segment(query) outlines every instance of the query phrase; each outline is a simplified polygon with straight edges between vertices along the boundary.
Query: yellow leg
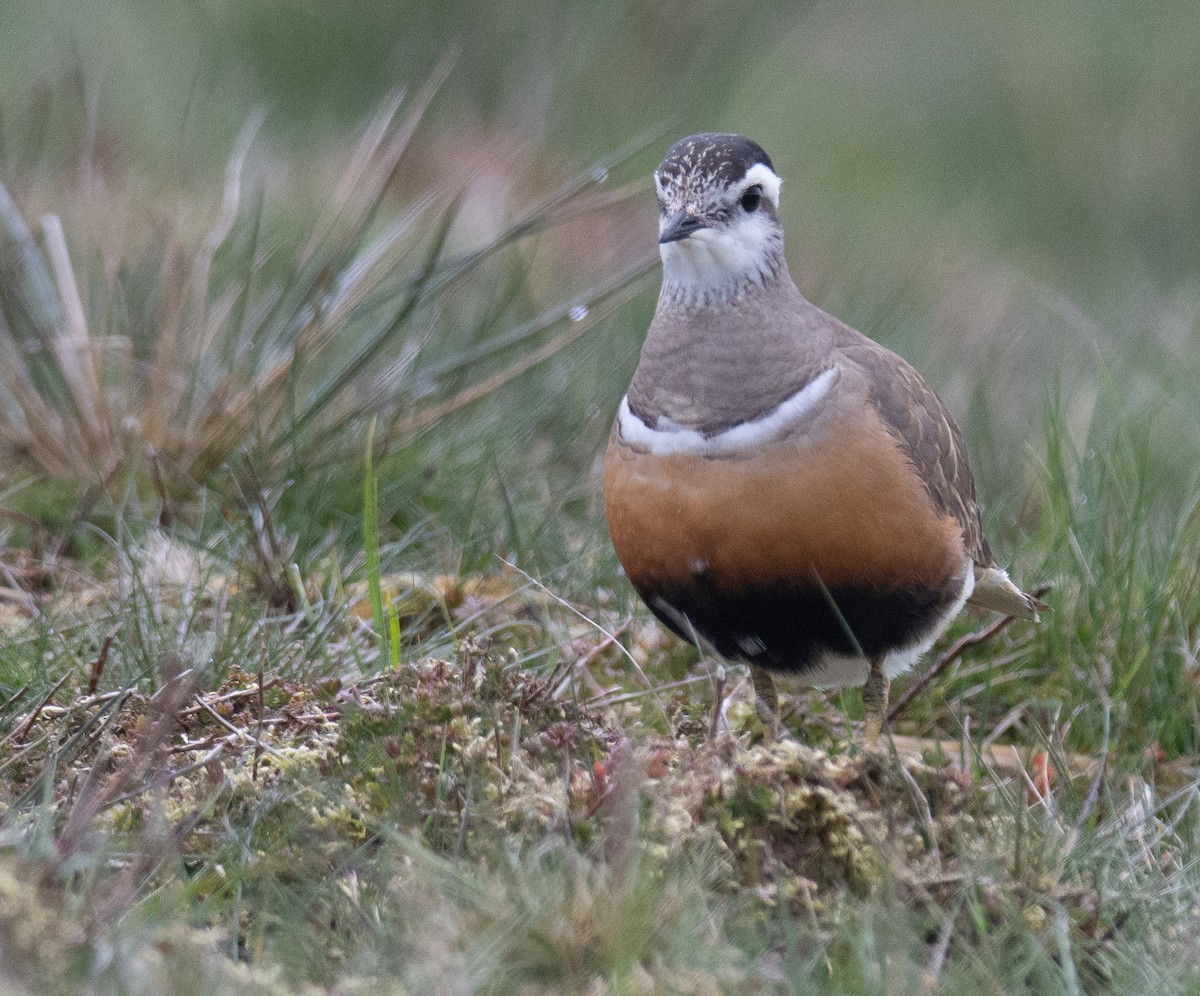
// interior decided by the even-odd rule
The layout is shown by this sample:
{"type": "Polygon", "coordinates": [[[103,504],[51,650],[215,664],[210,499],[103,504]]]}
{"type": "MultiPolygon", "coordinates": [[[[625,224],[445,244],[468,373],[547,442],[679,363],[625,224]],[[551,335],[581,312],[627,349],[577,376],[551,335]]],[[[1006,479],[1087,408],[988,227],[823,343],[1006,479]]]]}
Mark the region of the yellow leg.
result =
{"type": "Polygon", "coordinates": [[[869,750],[874,748],[882,731],[887,714],[890,681],[885,672],[881,658],[875,658],[870,661],[870,670],[862,692],[865,711],[865,720],[864,743],[869,750]]]}
{"type": "Polygon", "coordinates": [[[780,719],[777,689],[772,675],[767,671],[751,663],[750,670],[752,682],[756,695],[756,711],[765,728],[764,739],[767,743],[773,742],[778,736],[780,719]]]}

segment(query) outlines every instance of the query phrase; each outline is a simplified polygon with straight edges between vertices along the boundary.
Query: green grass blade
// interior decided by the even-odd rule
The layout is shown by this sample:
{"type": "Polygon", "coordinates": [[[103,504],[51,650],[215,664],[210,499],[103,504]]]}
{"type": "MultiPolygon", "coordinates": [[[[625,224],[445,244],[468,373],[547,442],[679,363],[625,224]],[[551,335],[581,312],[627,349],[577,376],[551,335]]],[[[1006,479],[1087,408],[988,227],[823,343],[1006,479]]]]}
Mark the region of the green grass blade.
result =
{"type": "Polygon", "coordinates": [[[363,531],[363,544],[366,566],[368,593],[375,630],[381,641],[381,660],[390,660],[389,638],[390,630],[383,603],[380,563],[378,493],[378,483],[373,464],[373,447],[375,424],[373,420],[368,433],[364,472],[363,531]]]}

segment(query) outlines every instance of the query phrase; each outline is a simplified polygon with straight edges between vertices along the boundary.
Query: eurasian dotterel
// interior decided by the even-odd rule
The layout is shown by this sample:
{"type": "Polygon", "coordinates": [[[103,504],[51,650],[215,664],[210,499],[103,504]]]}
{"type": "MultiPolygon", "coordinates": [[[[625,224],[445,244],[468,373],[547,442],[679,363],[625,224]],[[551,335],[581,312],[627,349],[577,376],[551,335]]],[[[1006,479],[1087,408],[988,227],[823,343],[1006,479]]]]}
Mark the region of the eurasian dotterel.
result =
{"type": "Polygon", "coordinates": [[[675,143],[656,172],[663,283],[630,390],[621,402],[605,458],[604,501],[612,541],[629,580],[656,616],[676,634],[750,667],[760,713],[773,736],[779,720],[774,673],[822,687],[863,684],[867,743],[875,742],[885,718],[889,679],[913,666],[967,602],[1034,621],[1042,604],[1018,588],[998,565],[985,539],[963,437],[942,401],[908,362],[805,300],[787,270],[778,215],[781,181],[764,149],[744,136],[701,133],[675,143]]]}

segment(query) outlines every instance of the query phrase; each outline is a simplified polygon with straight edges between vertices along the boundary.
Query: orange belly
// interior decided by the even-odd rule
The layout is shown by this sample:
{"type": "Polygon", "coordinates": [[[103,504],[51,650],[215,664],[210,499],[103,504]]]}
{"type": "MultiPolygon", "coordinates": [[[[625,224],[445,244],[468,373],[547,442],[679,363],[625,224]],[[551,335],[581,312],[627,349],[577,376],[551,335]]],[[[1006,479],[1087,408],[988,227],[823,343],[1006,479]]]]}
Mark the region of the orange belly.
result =
{"type": "Polygon", "coordinates": [[[959,571],[965,554],[959,527],[952,517],[938,515],[910,463],[883,429],[857,431],[810,444],[786,443],[748,457],[711,459],[685,454],[658,456],[633,450],[613,440],[606,455],[604,493],[606,515],[615,549],[631,580],[684,581],[702,564],[715,583],[737,586],[819,578],[827,585],[853,584],[885,587],[936,583],[959,571]]]}
{"type": "Polygon", "coordinates": [[[804,671],[826,653],[873,655],[913,644],[939,620],[962,588],[965,554],[960,527],[950,516],[939,516],[909,462],[883,428],[867,424],[858,431],[812,443],[791,442],[745,457],[711,459],[685,454],[657,456],[622,445],[614,436],[605,460],[605,508],[614,547],[630,581],[661,619],[687,639],[692,628],[726,656],[743,657],[775,669],[804,671]],[[759,656],[738,649],[760,646],[759,656]]]}

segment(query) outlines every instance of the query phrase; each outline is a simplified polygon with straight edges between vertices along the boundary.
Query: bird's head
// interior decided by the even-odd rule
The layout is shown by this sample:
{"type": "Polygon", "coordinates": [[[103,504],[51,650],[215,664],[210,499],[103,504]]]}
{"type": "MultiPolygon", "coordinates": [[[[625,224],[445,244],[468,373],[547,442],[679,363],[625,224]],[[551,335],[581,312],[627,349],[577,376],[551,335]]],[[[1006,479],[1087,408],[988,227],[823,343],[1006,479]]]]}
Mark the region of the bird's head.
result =
{"type": "Polygon", "coordinates": [[[660,252],[664,268],[664,295],[687,302],[703,303],[732,298],[772,276],[783,266],[783,236],[777,213],[782,182],[765,151],[757,143],[739,135],[706,133],[685,138],[673,145],[654,174],[660,212],[659,229],[660,252]]]}

